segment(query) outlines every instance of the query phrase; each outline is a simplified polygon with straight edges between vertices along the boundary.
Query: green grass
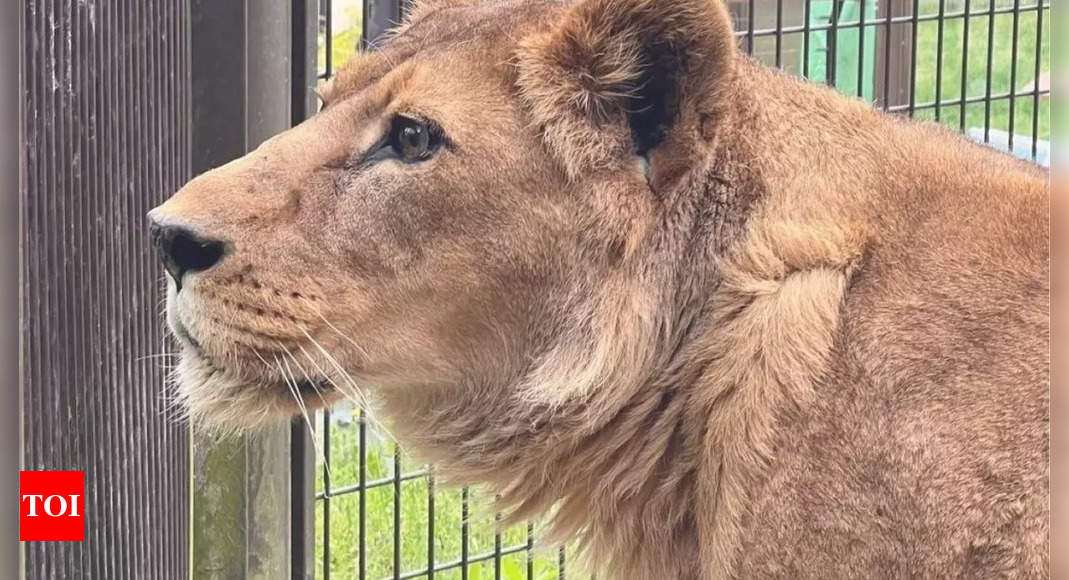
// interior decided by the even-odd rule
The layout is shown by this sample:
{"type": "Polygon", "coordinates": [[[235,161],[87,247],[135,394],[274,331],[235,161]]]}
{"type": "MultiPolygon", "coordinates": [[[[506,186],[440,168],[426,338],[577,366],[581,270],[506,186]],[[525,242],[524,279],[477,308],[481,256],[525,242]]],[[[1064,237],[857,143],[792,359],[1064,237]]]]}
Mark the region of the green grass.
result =
{"type": "MultiPolygon", "coordinates": [[[[1037,11],[1030,11],[1018,15],[1017,51],[1015,60],[1013,52],[1013,13],[969,17],[966,91],[968,99],[987,95],[988,24],[993,24],[990,93],[997,96],[1020,90],[1034,79],[1037,29],[1037,11]],[[1016,59],[1016,76],[1011,86],[1011,74],[1016,59]]],[[[963,62],[964,18],[954,18],[943,23],[942,77],[940,101],[960,100],[963,62]]],[[[916,96],[917,103],[936,102],[939,22],[921,22],[918,28],[916,96]]],[[[990,109],[990,128],[1032,137],[1033,97],[1013,98],[1014,124],[1010,127],[1010,99],[991,102],[990,109]]],[[[1050,72],[1050,12],[1043,12],[1041,39],[1041,71],[1050,72]]],[[[1040,97],[1037,124],[1039,139],[1050,140],[1050,97],[1040,97]]],[[[965,128],[981,128],[985,126],[985,103],[974,103],[965,106],[965,128]]],[[[961,121],[961,106],[955,105],[941,108],[939,121],[957,129],[961,121]]],[[[938,2],[926,0],[921,3],[921,14],[938,13],[938,2]]],[[[965,6],[961,0],[946,3],[947,13],[961,13],[965,6]]],[[[987,3],[972,2],[971,12],[988,11],[987,3]]],[[[935,110],[929,109],[917,113],[919,118],[936,119],[935,110]]],[[[1012,7],[1012,1],[996,0],[996,7],[1012,7]]]]}
{"type": "MultiPolygon", "coordinates": [[[[424,475],[400,483],[400,541],[399,552],[401,573],[426,569],[428,565],[428,533],[430,478],[424,475]]],[[[366,577],[373,580],[393,577],[395,499],[393,482],[366,490],[366,577]]],[[[330,529],[330,569],[332,578],[358,578],[361,563],[359,551],[360,491],[330,499],[329,505],[330,529]]],[[[463,499],[461,489],[434,489],[434,548],[436,566],[457,561],[461,558],[463,499]]],[[[358,423],[347,425],[335,423],[331,426],[330,447],[331,462],[330,483],[333,489],[359,483],[360,448],[358,423]]],[[[469,499],[468,538],[469,558],[494,552],[497,527],[491,508],[491,497],[472,489],[469,499]]],[[[395,478],[395,445],[378,440],[377,432],[369,427],[366,463],[366,481],[371,482],[395,478]]],[[[537,548],[533,552],[533,579],[546,580],[558,578],[558,551],[537,548]]],[[[502,578],[506,580],[526,580],[527,554],[526,550],[501,557],[502,578]]],[[[317,577],[321,577],[324,552],[324,501],[316,501],[316,549],[317,577]]],[[[519,525],[501,531],[501,548],[524,547],[528,542],[527,526],[519,525]]],[[[494,561],[489,560],[468,565],[468,578],[475,580],[494,578],[494,561]]],[[[417,473],[424,468],[401,455],[401,474],[417,473]]],[[[459,580],[462,572],[457,568],[436,573],[435,577],[445,580],[459,580]]],[[[319,492],[324,489],[324,476],[321,458],[317,462],[316,487],[319,492]]]]}
{"type": "MultiPolygon", "coordinates": [[[[394,576],[394,490],[393,483],[366,491],[366,563],[359,560],[360,493],[355,493],[330,500],[330,566],[332,578],[357,578],[361,564],[366,566],[367,578],[375,580],[394,576]]],[[[987,94],[988,25],[993,25],[990,94],[1000,96],[1034,81],[1037,12],[1024,12],[1018,18],[1017,73],[1011,85],[1013,14],[974,15],[989,9],[985,0],[972,0],[966,63],[967,73],[966,98],[981,97],[987,94]]],[[[429,478],[419,477],[400,484],[400,559],[402,573],[427,568],[429,478]]],[[[459,560],[461,552],[462,491],[454,489],[434,490],[435,560],[438,565],[459,560]]],[[[936,81],[939,56],[939,22],[920,22],[917,31],[917,61],[915,102],[923,105],[937,100],[936,81]]],[[[961,100],[964,18],[958,17],[943,22],[941,101],[961,100]]],[[[348,427],[333,425],[331,432],[331,488],[358,483],[360,452],[356,424],[348,427]]],[[[474,490],[470,500],[469,555],[476,556],[493,551],[495,543],[495,518],[489,511],[490,499],[474,490]]],[[[965,128],[983,128],[987,117],[990,128],[1010,131],[1010,100],[993,101],[988,118],[984,102],[964,106],[965,128]]],[[[360,25],[359,2],[348,7],[353,26],[332,36],[333,67],[336,71],[358,48],[360,25]]],[[[369,444],[366,457],[368,482],[392,476],[394,467],[393,445],[369,444]]],[[[1014,133],[1032,139],[1033,100],[1030,96],[1014,99],[1014,133]]],[[[535,551],[534,579],[557,578],[557,552],[535,551]]],[[[502,558],[502,577],[506,580],[526,579],[526,551],[502,558]]],[[[1039,139],[1050,139],[1050,98],[1040,97],[1037,124],[1039,139]]],[[[1043,14],[1041,71],[1050,72],[1050,11],[1043,14]]],[[[324,540],[323,536],[324,502],[316,501],[316,563],[323,562],[324,540]]],[[[527,527],[519,526],[502,531],[502,548],[526,545],[527,527]]],[[[941,107],[938,120],[956,129],[962,126],[960,105],[941,107]]],[[[469,579],[478,580],[495,577],[493,560],[469,565],[469,579]]],[[[939,8],[938,0],[921,0],[920,14],[936,14],[939,8]]],[[[964,0],[948,0],[943,7],[947,14],[962,13],[964,0]]],[[[459,580],[461,572],[457,568],[436,574],[436,578],[459,580]]],[[[422,468],[402,458],[402,474],[422,468]]],[[[936,119],[935,110],[918,110],[916,117],[936,119]]],[[[317,464],[317,489],[323,490],[322,463],[317,464]]],[[[1012,6],[1012,0],[995,0],[997,8],[1012,6]]],[[[317,577],[322,577],[322,566],[317,564],[317,577]]],[[[320,64],[324,62],[324,48],[320,49],[320,64]]]]}

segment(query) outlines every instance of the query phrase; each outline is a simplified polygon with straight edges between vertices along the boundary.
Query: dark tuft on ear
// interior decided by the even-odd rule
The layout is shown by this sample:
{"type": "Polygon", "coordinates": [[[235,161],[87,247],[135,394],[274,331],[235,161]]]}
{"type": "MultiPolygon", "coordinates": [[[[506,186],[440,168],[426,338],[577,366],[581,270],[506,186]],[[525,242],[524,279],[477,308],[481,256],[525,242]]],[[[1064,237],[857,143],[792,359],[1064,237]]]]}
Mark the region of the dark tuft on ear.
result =
{"type": "Polygon", "coordinates": [[[559,23],[549,31],[524,39],[518,52],[518,87],[535,123],[541,128],[547,146],[557,155],[572,179],[588,171],[621,166],[634,154],[645,155],[657,148],[686,112],[707,112],[715,106],[717,86],[731,75],[736,48],[729,17],[719,0],[582,0],[564,14],[559,23]]]}
{"type": "Polygon", "coordinates": [[[645,155],[659,144],[668,128],[672,125],[678,116],[679,110],[678,77],[685,69],[685,53],[671,46],[661,46],[644,52],[645,60],[656,59],[657,62],[643,62],[636,89],[625,106],[633,140],[639,155],[645,155]]]}

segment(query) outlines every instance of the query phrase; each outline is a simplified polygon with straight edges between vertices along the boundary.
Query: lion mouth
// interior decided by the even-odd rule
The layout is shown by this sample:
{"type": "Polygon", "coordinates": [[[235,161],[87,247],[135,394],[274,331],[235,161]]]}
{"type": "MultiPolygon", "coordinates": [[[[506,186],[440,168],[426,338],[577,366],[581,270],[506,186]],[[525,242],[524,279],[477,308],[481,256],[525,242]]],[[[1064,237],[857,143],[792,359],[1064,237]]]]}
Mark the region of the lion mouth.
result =
{"type": "Polygon", "coordinates": [[[208,355],[192,338],[187,336],[175,376],[178,392],[177,401],[185,411],[185,415],[199,424],[214,430],[229,431],[244,431],[305,414],[327,407],[337,398],[337,390],[332,381],[324,377],[310,376],[293,376],[303,374],[276,370],[267,364],[247,365],[223,365],[208,355]]]}
{"type": "Polygon", "coordinates": [[[278,387],[286,389],[292,388],[306,405],[318,397],[322,397],[331,393],[334,387],[330,382],[325,379],[305,379],[287,385],[285,382],[278,387]]]}
{"type": "Polygon", "coordinates": [[[190,349],[199,357],[211,364],[211,360],[207,356],[203,347],[199,341],[195,338],[192,335],[183,323],[176,317],[171,323],[171,328],[173,332],[179,340],[179,342],[183,342],[190,349]]]}
{"type": "Polygon", "coordinates": [[[187,325],[178,312],[170,313],[168,322],[180,348],[179,362],[172,374],[176,388],[175,404],[181,415],[211,431],[240,432],[254,429],[326,408],[343,397],[343,392],[328,373],[332,368],[315,359],[300,345],[287,345],[280,339],[274,346],[247,344],[240,340],[230,341],[226,332],[221,336],[198,336],[198,327],[187,325]]]}

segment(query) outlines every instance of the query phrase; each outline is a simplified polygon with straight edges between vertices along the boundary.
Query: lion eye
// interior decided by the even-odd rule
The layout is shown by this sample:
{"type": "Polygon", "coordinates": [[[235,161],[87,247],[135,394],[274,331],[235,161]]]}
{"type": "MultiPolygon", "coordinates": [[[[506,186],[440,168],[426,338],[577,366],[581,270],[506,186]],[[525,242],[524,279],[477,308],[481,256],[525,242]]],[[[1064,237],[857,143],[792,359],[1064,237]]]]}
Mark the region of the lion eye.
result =
{"type": "Polygon", "coordinates": [[[422,161],[430,157],[436,149],[440,140],[438,130],[425,121],[401,116],[397,116],[392,123],[389,138],[389,144],[399,159],[408,162],[422,161]]]}

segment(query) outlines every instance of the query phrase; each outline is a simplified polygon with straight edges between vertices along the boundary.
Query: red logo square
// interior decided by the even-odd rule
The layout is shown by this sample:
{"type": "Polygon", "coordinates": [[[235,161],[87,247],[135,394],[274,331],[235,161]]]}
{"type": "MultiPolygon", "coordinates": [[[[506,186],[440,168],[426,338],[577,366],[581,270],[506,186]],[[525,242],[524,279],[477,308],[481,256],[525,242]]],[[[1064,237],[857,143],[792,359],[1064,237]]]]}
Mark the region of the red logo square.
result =
{"type": "Polygon", "coordinates": [[[84,471],[20,471],[20,541],[84,541],[84,471]]]}

